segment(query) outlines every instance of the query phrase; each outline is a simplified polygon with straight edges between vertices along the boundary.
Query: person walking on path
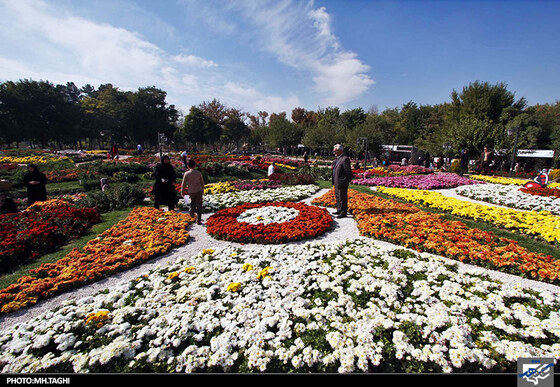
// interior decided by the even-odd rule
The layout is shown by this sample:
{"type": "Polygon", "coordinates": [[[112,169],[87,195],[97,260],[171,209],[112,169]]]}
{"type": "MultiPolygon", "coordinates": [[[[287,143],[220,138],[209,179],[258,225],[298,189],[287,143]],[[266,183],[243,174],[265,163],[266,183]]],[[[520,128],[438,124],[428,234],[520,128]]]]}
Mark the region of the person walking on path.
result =
{"type": "Polygon", "coordinates": [[[337,210],[333,213],[339,218],[343,218],[347,216],[348,202],[348,187],[353,177],[349,157],[344,152],[342,145],[336,144],[333,149],[333,151],[336,157],[332,165],[333,170],[332,177],[332,182],[334,186],[337,210]]]}
{"type": "Polygon", "coordinates": [[[189,212],[190,216],[193,217],[195,212],[197,213],[197,224],[202,224],[202,208],[204,188],[204,180],[201,172],[195,169],[196,164],[194,160],[190,159],[187,162],[187,166],[188,170],[184,173],[181,188],[181,195],[189,194],[191,204],[189,212]]]}
{"type": "Polygon", "coordinates": [[[119,159],[119,152],[117,147],[116,144],[113,144],[111,148],[111,159],[119,159]]]}
{"type": "Polygon", "coordinates": [[[493,159],[493,154],[491,150],[486,146],[485,146],[478,163],[479,164],[480,172],[481,173],[485,175],[489,173],[490,171],[490,165],[493,159]]]}
{"type": "Polygon", "coordinates": [[[46,176],[38,170],[38,167],[34,164],[29,164],[27,168],[28,172],[23,176],[23,182],[27,189],[28,206],[38,201],[43,201],[47,200],[46,184],[47,182],[46,176]]]}
{"type": "Polygon", "coordinates": [[[188,154],[186,150],[184,150],[181,154],[180,156],[184,167],[187,168],[188,154]]]}
{"type": "Polygon", "coordinates": [[[170,211],[174,210],[176,203],[177,205],[178,199],[174,185],[176,178],[175,170],[171,164],[169,156],[165,155],[162,160],[155,168],[154,172],[155,182],[153,188],[153,192],[155,200],[154,207],[158,210],[160,205],[167,205],[170,211]]]}
{"type": "Polygon", "coordinates": [[[468,171],[469,160],[468,149],[467,150],[466,148],[462,150],[460,157],[460,168],[459,175],[462,176],[468,171]]]}

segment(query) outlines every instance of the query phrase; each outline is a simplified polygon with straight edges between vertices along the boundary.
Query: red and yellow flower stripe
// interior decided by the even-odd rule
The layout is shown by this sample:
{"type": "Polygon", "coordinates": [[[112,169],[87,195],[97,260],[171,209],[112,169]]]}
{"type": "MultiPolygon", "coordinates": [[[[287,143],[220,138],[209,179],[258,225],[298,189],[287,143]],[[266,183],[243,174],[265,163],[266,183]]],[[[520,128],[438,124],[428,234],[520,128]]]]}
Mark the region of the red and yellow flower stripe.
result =
{"type": "Polygon", "coordinates": [[[187,228],[195,220],[189,215],[170,211],[166,212],[148,207],[133,208],[129,216],[87,243],[82,250],[75,249],[56,262],[42,264],[36,269],[30,270],[30,275],[22,277],[15,283],[0,291],[0,313],[8,313],[36,303],[41,300],[60,293],[70,288],[74,288],[99,279],[143,262],[156,255],[165,253],[175,247],[186,243],[189,236],[187,228]]]}
{"type": "Polygon", "coordinates": [[[41,255],[54,250],[71,239],[81,235],[93,225],[100,222],[100,214],[96,209],[86,208],[78,208],[64,200],[53,199],[43,202],[37,202],[23,211],[15,213],[0,215],[0,272],[5,272],[16,266],[35,259],[41,255]]]}

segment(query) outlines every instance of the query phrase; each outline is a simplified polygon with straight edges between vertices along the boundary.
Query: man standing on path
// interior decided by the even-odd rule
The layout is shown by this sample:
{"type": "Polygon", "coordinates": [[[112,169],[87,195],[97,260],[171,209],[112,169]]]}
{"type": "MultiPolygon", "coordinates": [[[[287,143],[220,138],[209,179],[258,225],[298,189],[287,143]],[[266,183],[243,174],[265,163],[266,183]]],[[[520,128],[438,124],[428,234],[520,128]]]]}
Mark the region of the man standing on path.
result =
{"type": "Polygon", "coordinates": [[[204,188],[204,180],[201,172],[195,169],[196,164],[193,159],[188,159],[187,164],[188,169],[184,174],[181,187],[181,195],[185,195],[187,192],[187,187],[191,203],[189,214],[193,217],[195,212],[197,213],[197,224],[202,224],[202,208],[204,188]]]}
{"type": "Polygon", "coordinates": [[[332,182],[334,186],[337,210],[334,214],[339,218],[343,218],[347,216],[348,202],[348,187],[353,177],[349,157],[344,152],[342,145],[336,144],[333,149],[336,158],[332,165],[333,171],[332,178],[332,182]]]}

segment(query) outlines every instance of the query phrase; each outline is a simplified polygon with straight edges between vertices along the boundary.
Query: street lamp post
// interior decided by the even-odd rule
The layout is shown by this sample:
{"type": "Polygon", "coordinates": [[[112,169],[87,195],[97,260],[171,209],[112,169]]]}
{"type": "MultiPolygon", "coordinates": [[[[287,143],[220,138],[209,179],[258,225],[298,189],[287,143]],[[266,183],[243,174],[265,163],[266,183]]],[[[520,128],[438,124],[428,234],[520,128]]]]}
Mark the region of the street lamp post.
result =
{"type": "MultiPolygon", "coordinates": [[[[446,159],[450,159],[449,155],[449,151],[451,148],[451,143],[447,142],[442,145],[444,146],[442,146],[445,151],[444,154],[446,159]]],[[[445,162],[444,163],[445,165],[445,162]]]]}
{"type": "Polygon", "coordinates": [[[367,171],[367,160],[368,142],[368,138],[366,137],[361,137],[357,138],[357,144],[361,145],[365,145],[364,156],[364,171],[367,171]]]}
{"type": "Polygon", "coordinates": [[[165,133],[162,133],[158,132],[158,142],[160,157],[160,162],[162,159],[162,143],[168,140],[167,139],[165,136],[165,133]]]}
{"type": "Polygon", "coordinates": [[[509,176],[511,177],[513,171],[515,159],[517,152],[518,139],[519,137],[520,128],[518,125],[517,127],[513,127],[508,129],[508,134],[510,137],[515,133],[516,137],[515,138],[514,146],[512,156],[510,167],[509,176]]]}

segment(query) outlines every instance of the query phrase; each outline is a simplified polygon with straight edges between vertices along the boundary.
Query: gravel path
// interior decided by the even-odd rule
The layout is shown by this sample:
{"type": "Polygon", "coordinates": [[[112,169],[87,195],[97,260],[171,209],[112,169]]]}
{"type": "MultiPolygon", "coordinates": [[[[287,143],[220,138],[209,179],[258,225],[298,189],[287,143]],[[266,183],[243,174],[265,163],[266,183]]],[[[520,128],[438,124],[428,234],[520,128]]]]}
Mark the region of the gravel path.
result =
{"type": "MultiPolygon", "coordinates": [[[[122,281],[126,281],[136,278],[160,265],[164,265],[186,255],[194,255],[209,247],[215,249],[230,246],[261,246],[254,244],[243,244],[217,240],[207,235],[204,223],[211,214],[203,214],[203,225],[192,224],[189,233],[191,237],[187,244],[173,250],[169,253],[155,258],[129,270],[125,271],[83,287],[56,296],[24,309],[0,317],[0,329],[4,329],[20,322],[26,321],[54,308],[68,300],[74,300],[95,294],[100,291],[113,287],[122,281]]],[[[444,258],[452,263],[458,264],[460,270],[473,271],[487,274],[491,277],[501,281],[517,284],[527,287],[549,290],[560,295],[560,287],[507,274],[488,270],[475,266],[444,258]]],[[[360,237],[356,223],[353,218],[350,216],[342,219],[333,218],[333,229],[321,236],[312,241],[331,241],[351,239],[360,237]]],[[[381,246],[392,248],[404,248],[384,241],[377,241],[372,239],[372,243],[381,246]]],[[[319,197],[326,193],[328,189],[322,189],[310,198],[302,201],[309,205],[315,197],[319,197]]],[[[301,244],[309,242],[308,240],[289,243],[292,244],[301,244]]],[[[457,195],[462,200],[468,199],[457,195]]]]}

